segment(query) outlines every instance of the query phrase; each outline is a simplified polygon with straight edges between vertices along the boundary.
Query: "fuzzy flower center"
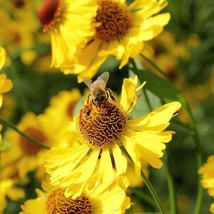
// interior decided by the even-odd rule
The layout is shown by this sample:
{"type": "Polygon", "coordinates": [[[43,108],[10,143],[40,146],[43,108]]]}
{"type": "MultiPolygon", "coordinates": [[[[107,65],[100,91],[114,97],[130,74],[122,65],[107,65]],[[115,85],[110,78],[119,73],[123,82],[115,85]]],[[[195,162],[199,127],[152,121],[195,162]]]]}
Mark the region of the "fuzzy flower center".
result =
{"type": "MultiPolygon", "coordinates": [[[[20,136],[20,146],[23,152],[27,155],[36,155],[41,149],[42,148],[34,144],[22,136],[20,136]]],[[[44,134],[44,133],[37,129],[32,127],[28,127],[24,132],[25,134],[41,142],[45,142],[47,138],[46,137],[44,134]]]]}
{"type": "Polygon", "coordinates": [[[114,40],[119,39],[124,36],[127,32],[131,25],[130,11],[129,10],[126,4],[124,4],[114,0],[100,0],[99,4],[99,8],[97,12],[97,14],[95,18],[96,23],[100,23],[96,29],[96,38],[97,38],[106,42],[110,42],[114,40]]]}
{"type": "Polygon", "coordinates": [[[89,200],[86,196],[87,195],[83,194],[75,199],[70,198],[72,197],[66,198],[64,195],[64,190],[60,188],[59,189],[53,190],[49,195],[46,201],[46,208],[47,214],[78,214],[76,213],[83,214],[91,214],[91,204],[89,200]]]}
{"type": "Polygon", "coordinates": [[[106,102],[98,106],[96,106],[90,103],[90,104],[84,106],[80,111],[79,123],[80,131],[83,136],[92,147],[93,148],[104,148],[109,145],[113,143],[112,142],[118,138],[120,134],[126,126],[127,118],[123,112],[118,106],[113,103],[109,101],[106,101],[106,102]]]}
{"type": "Polygon", "coordinates": [[[63,9],[62,4],[62,0],[45,0],[41,6],[40,7],[38,11],[38,17],[43,27],[43,31],[46,32],[47,32],[54,27],[58,27],[56,26],[61,23],[62,19],[63,9]]]}

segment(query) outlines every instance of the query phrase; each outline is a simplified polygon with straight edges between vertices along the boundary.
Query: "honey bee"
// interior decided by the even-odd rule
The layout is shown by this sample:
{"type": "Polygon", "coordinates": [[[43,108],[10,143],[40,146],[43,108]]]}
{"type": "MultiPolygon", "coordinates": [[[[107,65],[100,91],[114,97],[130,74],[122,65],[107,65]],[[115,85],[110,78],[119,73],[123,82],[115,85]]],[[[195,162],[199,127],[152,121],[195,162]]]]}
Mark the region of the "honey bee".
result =
{"type": "Polygon", "coordinates": [[[110,89],[106,89],[107,82],[109,78],[109,72],[105,72],[99,76],[93,83],[92,80],[84,80],[84,82],[88,87],[91,93],[89,96],[92,96],[92,100],[93,104],[98,105],[99,105],[106,102],[109,97],[110,96],[114,101],[115,99],[111,90],[110,89]]]}

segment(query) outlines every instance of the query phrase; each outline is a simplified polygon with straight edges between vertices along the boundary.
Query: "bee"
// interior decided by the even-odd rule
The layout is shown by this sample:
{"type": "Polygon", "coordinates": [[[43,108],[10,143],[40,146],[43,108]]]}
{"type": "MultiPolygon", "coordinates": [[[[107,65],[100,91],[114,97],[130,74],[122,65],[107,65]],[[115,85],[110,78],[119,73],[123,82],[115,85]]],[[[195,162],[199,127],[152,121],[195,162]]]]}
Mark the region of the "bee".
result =
{"type": "Polygon", "coordinates": [[[106,87],[109,77],[109,72],[105,72],[99,76],[93,83],[92,80],[84,80],[84,82],[88,87],[91,93],[90,92],[89,96],[92,96],[92,103],[98,106],[106,102],[109,97],[110,96],[114,101],[115,99],[111,90],[110,89],[106,89],[106,87]]]}

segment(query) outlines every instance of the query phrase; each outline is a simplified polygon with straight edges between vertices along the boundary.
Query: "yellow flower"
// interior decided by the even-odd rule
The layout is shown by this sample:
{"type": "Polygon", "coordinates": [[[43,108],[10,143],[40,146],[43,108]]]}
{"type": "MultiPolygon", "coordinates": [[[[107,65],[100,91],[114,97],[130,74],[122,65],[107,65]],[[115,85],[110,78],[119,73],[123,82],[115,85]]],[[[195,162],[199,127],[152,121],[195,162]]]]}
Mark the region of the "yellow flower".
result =
{"type": "Polygon", "coordinates": [[[163,150],[166,148],[165,144],[171,140],[173,131],[164,131],[168,126],[171,118],[177,112],[181,106],[179,102],[173,102],[165,105],[145,115],[138,118],[130,118],[128,114],[132,111],[136,104],[138,96],[134,93],[143,87],[143,84],[137,88],[136,87],[138,81],[136,76],[135,78],[124,79],[120,104],[116,101],[110,98],[110,94],[105,102],[97,106],[95,102],[88,101],[83,107],[78,115],[76,115],[70,125],[70,130],[76,134],[79,145],[71,148],[53,148],[47,152],[46,162],[45,166],[47,171],[50,175],[51,183],[57,185],[67,188],[65,192],[66,196],[78,197],[82,192],[88,182],[93,182],[97,181],[103,183],[113,180],[126,172],[128,161],[134,165],[137,174],[140,174],[141,167],[140,158],[155,168],[159,168],[163,165],[160,159],[163,155],[163,150]]]}
{"type": "Polygon", "coordinates": [[[6,78],[8,77],[4,74],[0,74],[0,94],[5,93],[11,90],[11,89],[13,85],[12,81],[9,79],[6,78]]]}
{"type": "Polygon", "coordinates": [[[214,203],[212,203],[211,206],[210,210],[213,214],[214,212],[214,203]]]}
{"type": "Polygon", "coordinates": [[[120,214],[125,213],[125,210],[130,207],[130,199],[126,195],[124,190],[119,187],[116,183],[109,183],[107,184],[102,184],[97,186],[92,190],[88,189],[76,199],[72,199],[71,197],[66,198],[64,195],[64,189],[59,187],[52,187],[46,184],[46,188],[45,191],[37,190],[38,197],[36,199],[32,199],[25,202],[21,207],[23,211],[19,214],[38,214],[36,213],[44,214],[65,213],[65,210],[69,210],[69,213],[99,214],[105,213],[108,214],[113,214],[111,213],[120,214]]]}
{"type": "Polygon", "coordinates": [[[49,128],[45,130],[48,132],[50,137],[53,133],[55,133],[53,138],[52,141],[52,145],[63,147],[67,146],[72,145],[73,141],[73,134],[68,132],[67,129],[68,124],[70,121],[74,113],[75,108],[81,97],[81,92],[77,89],[73,89],[70,91],[61,91],[55,96],[51,98],[49,106],[46,108],[44,113],[39,116],[39,118],[46,127],[50,127],[49,128]]]}
{"type": "Polygon", "coordinates": [[[78,53],[75,61],[69,60],[60,66],[65,73],[71,73],[78,74],[78,81],[80,82],[84,79],[91,79],[104,61],[111,55],[115,56],[119,60],[121,60],[119,68],[121,68],[126,65],[130,57],[133,58],[137,57],[144,49],[145,42],[151,40],[162,32],[163,28],[168,22],[170,18],[169,13],[158,14],[167,4],[165,0],[135,0],[129,5],[123,0],[97,0],[98,8],[96,16],[91,24],[95,29],[95,34],[88,39],[88,42],[82,50],[78,53]]]}
{"type": "Polygon", "coordinates": [[[208,157],[207,163],[206,163],[199,169],[199,173],[202,174],[202,185],[205,189],[209,189],[208,190],[209,195],[214,197],[214,155],[208,157]]]}
{"type": "MultiPolygon", "coordinates": [[[[206,163],[199,169],[199,173],[202,174],[202,186],[206,189],[208,189],[208,194],[213,197],[214,197],[214,155],[210,156],[209,156],[206,163]]],[[[211,206],[210,210],[213,214],[214,212],[214,202],[211,206]]]]}
{"type": "Polygon", "coordinates": [[[6,199],[6,197],[5,197],[7,193],[8,189],[10,189],[12,187],[13,183],[14,182],[10,179],[6,179],[8,180],[1,180],[0,183],[0,188],[1,192],[0,197],[0,205],[1,203],[0,209],[0,213],[3,213],[3,211],[7,204],[6,199]]]}
{"type": "Polygon", "coordinates": [[[38,16],[41,23],[43,27],[43,32],[49,32],[51,37],[52,55],[52,61],[51,66],[58,67],[63,63],[68,60],[72,60],[73,59],[78,47],[81,47],[85,45],[88,37],[92,35],[94,31],[91,25],[92,19],[95,16],[97,8],[96,1],[92,0],[73,1],[67,0],[45,0],[41,6],[38,11],[38,16]]]}
{"type": "MultiPolygon", "coordinates": [[[[2,165],[3,169],[2,173],[8,174],[7,177],[13,177],[16,173],[16,177],[21,180],[25,180],[28,172],[33,171],[42,166],[44,162],[44,157],[45,149],[34,144],[13,130],[6,130],[4,137],[5,143],[7,143],[11,148],[3,153],[2,154],[2,165]],[[6,166],[12,166],[12,170],[6,171],[6,166]]],[[[17,126],[18,129],[35,140],[39,141],[47,146],[51,145],[53,137],[54,139],[53,133],[49,134],[46,130],[49,128],[44,125],[41,120],[34,113],[28,112],[21,119],[21,120],[17,126]]]]}

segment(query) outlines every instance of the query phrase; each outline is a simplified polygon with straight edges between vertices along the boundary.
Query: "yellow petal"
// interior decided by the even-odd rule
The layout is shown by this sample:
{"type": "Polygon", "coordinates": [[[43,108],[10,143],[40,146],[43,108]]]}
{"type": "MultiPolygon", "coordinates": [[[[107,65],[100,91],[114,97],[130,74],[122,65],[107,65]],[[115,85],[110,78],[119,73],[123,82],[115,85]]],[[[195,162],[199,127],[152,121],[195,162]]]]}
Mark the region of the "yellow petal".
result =
{"type": "Polygon", "coordinates": [[[0,70],[4,65],[5,61],[6,53],[4,48],[0,47],[0,70]]]}
{"type": "Polygon", "coordinates": [[[113,147],[112,148],[112,153],[115,165],[116,170],[116,174],[117,176],[120,175],[124,174],[126,170],[127,166],[127,160],[122,153],[120,148],[119,148],[117,144],[113,147]]]}
{"type": "Polygon", "coordinates": [[[170,120],[176,112],[180,109],[181,105],[179,102],[173,102],[166,104],[155,110],[145,115],[135,119],[130,119],[132,120],[128,121],[128,128],[135,130],[144,131],[155,132],[159,132],[163,130],[167,127],[169,126],[169,122],[170,120]]]}
{"type": "Polygon", "coordinates": [[[140,87],[136,88],[137,86],[137,84],[138,80],[136,75],[134,79],[130,78],[125,78],[123,81],[121,96],[121,98],[120,103],[124,110],[128,113],[133,109],[133,106],[135,106],[137,98],[135,92],[140,89],[144,86],[145,82],[143,84],[142,83],[140,87]]]}

